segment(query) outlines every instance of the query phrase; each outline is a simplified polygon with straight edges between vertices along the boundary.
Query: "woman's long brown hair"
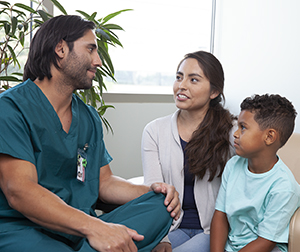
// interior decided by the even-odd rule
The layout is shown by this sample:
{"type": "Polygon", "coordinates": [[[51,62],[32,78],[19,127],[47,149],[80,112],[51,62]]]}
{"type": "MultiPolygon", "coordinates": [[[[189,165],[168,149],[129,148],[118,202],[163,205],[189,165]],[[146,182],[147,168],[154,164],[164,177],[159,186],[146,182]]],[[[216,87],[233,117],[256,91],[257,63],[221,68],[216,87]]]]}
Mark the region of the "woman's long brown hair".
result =
{"type": "Polygon", "coordinates": [[[190,172],[202,180],[204,176],[209,171],[209,181],[212,181],[215,176],[221,176],[230,154],[230,142],[229,137],[230,131],[233,125],[233,120],[237,119],[226,109],[221,105],[222,97],[224,101],[225,99],[223,92],[224,84],[224,74],[222,66],[218,59],[210,53],[202,51],[187,54],[184,59],[179,63],[178,69],[183,60],[189,58],[193,58],[197,60],[204,74],[210,82],[211,90],[215,90],[219,92],[219,95],[214,99],[210,101],[210,106],[203,120],[196,131],[192,135],[191,139],[186,146],[186,156],[187,154],[190,172]]]}

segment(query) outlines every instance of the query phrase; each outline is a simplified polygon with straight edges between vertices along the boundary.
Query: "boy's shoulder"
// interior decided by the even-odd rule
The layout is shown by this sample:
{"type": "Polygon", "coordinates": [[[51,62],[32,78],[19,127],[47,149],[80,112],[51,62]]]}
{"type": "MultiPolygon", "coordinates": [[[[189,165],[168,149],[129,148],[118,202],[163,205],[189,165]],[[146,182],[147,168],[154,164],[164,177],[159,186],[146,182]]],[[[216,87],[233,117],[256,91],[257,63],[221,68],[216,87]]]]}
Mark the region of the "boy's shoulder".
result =
{"type": "Polygon", "coordinates": [[[280,186],[281,188],[286,186],[288,188],[296,188],[300,187],[293,175],[291,171],[279,157],[277,162],[272,169],[264,173],[256,174],[257,173],[252,173],[247,169],[248,165],[248,159],[235,155],[228,161],[224,170],[224,174],[228,176],[231,174],[233,174],[238,177],[241,173],[250,178],[263,180],[264,179],[268,180],[272,180],[275,184],[280,186]]]}
{"type": "Polygon", "coordinates": [[[227,162],[223,172],[223,178],[227,177],[227,178],[232,176],[236,177],[239,176],[240,172],[241,172],[246,169],[247,169],[248,163],[248,159],[241,157],[237,155],[232,156],[227,162]]]}
{"type": "Polygon", "coordinates": [[[278,186],[282,188],[283,190],[287,190],[290,188],[291,191],[298,192],[299,196],[300,194],[300,187],[294,176],[292,172],[283,161],[279,158],[278,162],[275,165],[272,169],[274,169],[274,174],[276,174],[278,181],[278,186]]]}
{"type": "Polygon", "coordinates": [[[241,168],[242,168],[248,165],[248,159],[242,157],[237,155],[234,155],[234,156],[230,158],[227,162],[225,169],[226,169],[230,170],[234,168],[235,169],[240,167],[241,168]]]}
{"type": "Polygon", "coordinates": [[[228,160],[228,164],[232,164],[242,161],[247,159],[237,155],[235,155],[228,160]]]}

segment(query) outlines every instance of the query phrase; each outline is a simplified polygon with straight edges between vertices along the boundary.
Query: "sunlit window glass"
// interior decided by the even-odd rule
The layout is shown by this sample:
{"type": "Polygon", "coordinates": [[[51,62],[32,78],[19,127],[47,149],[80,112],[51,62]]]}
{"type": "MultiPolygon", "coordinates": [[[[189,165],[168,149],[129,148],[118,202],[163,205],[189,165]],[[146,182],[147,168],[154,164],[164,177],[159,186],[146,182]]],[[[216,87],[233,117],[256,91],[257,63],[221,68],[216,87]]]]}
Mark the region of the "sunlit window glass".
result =
{"type": "MultiPolygon", "coordinates": [[[[201,50],[209,51],[210,47],[212,4],[212,0],[188,0],[184,1],[172,0],[113,0],[104,2],[88,0],[82,1],[65,0],[61,3],[69,14],[76,14],[76,10],[82,10],[89,14],[97,11],[97,18],[103,17],[111,13],[124,9],[133,9],[132,11],[124,12],[110,21],[124,28],[125,32],[121,31],[117,32],[118,37],[123,45],[123,49],[119,47],[110,49],[110,53],[115,69],[115,77],[118,83],[115,83],[110,80],[105,81],[109,92],[132,93],[172,93],[171,87],[174,81],[176,69],[179,62],[186,53],[201,50]]],[[[54,15],[60,14],[58,10],[54,8],[54,15]]]]}

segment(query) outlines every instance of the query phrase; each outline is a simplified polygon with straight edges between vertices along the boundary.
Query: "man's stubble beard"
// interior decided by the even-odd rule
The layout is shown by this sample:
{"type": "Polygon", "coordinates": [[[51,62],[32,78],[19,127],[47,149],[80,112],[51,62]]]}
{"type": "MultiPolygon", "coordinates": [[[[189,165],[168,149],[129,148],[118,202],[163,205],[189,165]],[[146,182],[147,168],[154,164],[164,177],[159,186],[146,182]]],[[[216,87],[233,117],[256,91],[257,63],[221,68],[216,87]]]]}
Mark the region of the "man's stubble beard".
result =
{"type": "Polygon", "coordinates": [[[81,89],[90,89],[92,85],[92,79],[88,77],[87,72],[91,67],[91,64],[89,63],[84,62],[74,51],[71,51],[68,56],[65,62],[61,67],[61,70],[63,74],[64,78],[63,82],[68,86],[72,86],[74,90],[81,89]]]}

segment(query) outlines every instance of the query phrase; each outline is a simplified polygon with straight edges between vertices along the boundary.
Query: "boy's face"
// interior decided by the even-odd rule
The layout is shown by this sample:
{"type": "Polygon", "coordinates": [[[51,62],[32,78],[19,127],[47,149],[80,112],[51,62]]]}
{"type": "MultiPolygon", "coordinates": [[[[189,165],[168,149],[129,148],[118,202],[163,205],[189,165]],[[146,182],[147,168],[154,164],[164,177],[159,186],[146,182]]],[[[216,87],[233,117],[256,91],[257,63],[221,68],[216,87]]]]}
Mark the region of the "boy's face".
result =
{"type": "Polygon", "coordinates": [[[245,158],[252,158],[257,157],[262,154],[265,147],[266,130],[261,130],[258,124],[254,119],[255,114],[247,110],[243,110],[240,114],[238,120],[238,130],[234,134],[234,145],[236,152],[236,154],[245,158]]]}

